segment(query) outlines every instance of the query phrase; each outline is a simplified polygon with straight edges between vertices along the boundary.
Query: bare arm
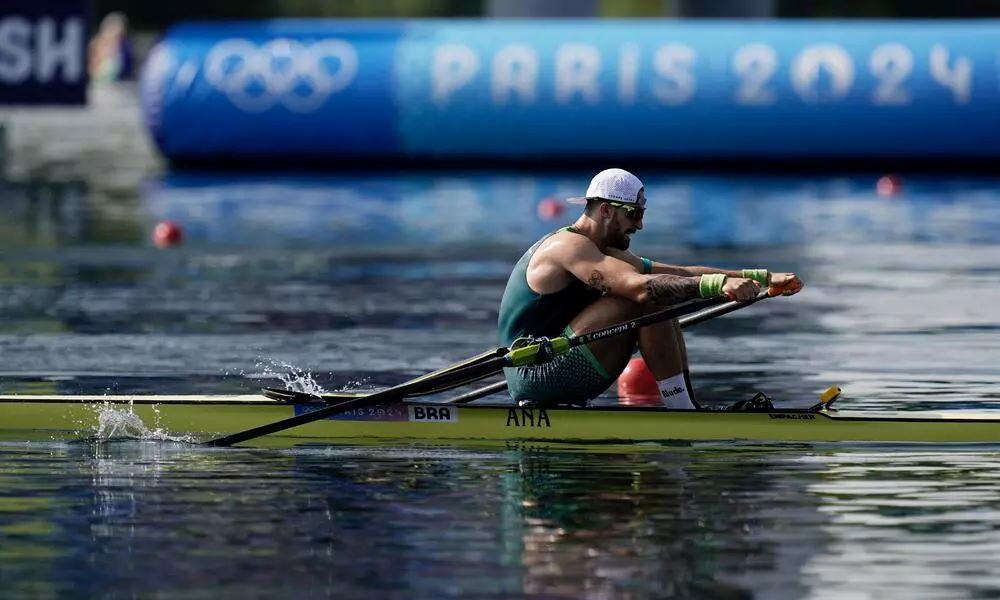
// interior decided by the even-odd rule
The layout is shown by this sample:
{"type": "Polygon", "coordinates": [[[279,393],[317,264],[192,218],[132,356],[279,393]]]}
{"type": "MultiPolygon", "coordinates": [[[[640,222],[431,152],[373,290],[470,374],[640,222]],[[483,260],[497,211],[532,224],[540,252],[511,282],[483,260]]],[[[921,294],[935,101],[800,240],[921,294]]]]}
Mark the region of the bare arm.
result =
{"type": "MultiPolygon", "coordinates": [[[[639,273],[627,256],[602,253],[592,242],[582,236],[574,235],[565,237],[546,247],[546,261],[563,269],[589,286],[603,293],[623,297],[638,303],[676,304],[699,296],[699,276],[684,277],[671,274],[660,274],[646,275],[639,273]]],[[[637,257],[629,255],[637,261],[637,257]]]]}
{"type": "MultiPolygon", "coordinates": [[[[653,265],[652,274],[664,274],[685,277],[697,277],[704,274],[722,273],[730,277],[742,277],[742,272],[714,267],[700,266],[679,266],[653,261],[653,265]]],[[[628,263],[640,273],[642,273],[643,267],[640,258],[631,252],[610,248],[606,250],[607,254],[628,263]]]]}

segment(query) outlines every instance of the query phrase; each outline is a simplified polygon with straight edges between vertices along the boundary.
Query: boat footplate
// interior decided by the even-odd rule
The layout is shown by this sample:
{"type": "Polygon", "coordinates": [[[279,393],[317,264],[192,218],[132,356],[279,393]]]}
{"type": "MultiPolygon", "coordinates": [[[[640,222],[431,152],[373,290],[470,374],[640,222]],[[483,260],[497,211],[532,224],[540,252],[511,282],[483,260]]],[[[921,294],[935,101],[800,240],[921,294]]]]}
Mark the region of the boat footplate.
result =
{"type": "Polygon", "coordinates": [[[727,409],[730,411],[760,412],[765,412],[774,410],[773,404],[770,398],[763,392],[757,392],[752,398],[738,401],[727,409]]]}

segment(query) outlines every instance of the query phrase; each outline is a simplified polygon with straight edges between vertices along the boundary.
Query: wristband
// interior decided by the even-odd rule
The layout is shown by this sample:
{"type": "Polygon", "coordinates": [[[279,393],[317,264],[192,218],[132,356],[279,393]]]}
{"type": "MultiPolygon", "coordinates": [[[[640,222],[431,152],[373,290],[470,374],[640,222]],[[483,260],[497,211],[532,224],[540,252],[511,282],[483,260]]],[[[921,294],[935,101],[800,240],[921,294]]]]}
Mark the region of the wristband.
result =
{"type": "Polygon", "coordinates": [[[639,256],[640,260],[642,264],[642,274],[651,274],[653,271],[653,265],[652,261],[648,258],[639,256]]]}
{"type": "Polygon", "coordinates": [[[743,278],[755,280],[763,286],[768,286],[770,282],[770,274],[768,270],[764,269],[743,269],[741,272],[743,278]]]}
{"type": "Polygon", "coordinates": [[[719,296],[727,278],[725,274],[717,273],[713,274],[705,274],[701,276],[699,284],[699,292],[701,297],[708,298],[719,296]]]}

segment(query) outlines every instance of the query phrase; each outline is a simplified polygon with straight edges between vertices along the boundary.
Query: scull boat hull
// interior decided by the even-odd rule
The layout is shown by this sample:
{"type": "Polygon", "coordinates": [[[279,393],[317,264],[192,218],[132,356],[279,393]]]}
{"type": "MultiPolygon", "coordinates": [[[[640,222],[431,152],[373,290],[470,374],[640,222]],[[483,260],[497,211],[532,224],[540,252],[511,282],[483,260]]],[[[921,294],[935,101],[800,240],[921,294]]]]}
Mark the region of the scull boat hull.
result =
{"type": "MultiPolygon", "coordinates": [[[[246,443],[255,446],[334,442],[347,439],[463,440],[602,442],[685,441],[953,443],[1000,443],[1000,412],[939,412],[905,411],[894,412],[777,410],[765,413],[712,411],[684,411],[629,407],[525,409],[496,404],[448,405],[426,402],[405,402],[358,409],[246,443]]],[[[98,431],[102,413],[107,421],[108,409],[140,418],[146,428],[174,436],[186,436],[201,440],[252,428],[326,405],[320,404],[289,404],[254,395],[228,396],[58,396],[0,395],[0,435],[5,439],[75,439],[93,437],[98,431]]]]}

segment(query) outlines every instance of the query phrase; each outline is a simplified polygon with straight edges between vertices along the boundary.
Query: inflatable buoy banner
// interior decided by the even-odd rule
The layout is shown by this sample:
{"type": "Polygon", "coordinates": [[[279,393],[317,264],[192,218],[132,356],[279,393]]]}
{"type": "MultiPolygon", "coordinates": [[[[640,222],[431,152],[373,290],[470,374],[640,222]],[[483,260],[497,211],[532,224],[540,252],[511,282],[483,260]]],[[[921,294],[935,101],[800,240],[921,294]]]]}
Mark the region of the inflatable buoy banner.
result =
{"type": "Polygon", "coordinates": [[[296,21],[233,25],[190,25],[174,28],[152,54],[142,81],[148,122],[163,152],[171,157],[267,156],[429,158],[617,157],[732,158],[835,156],[993,157],[1000,154],[997,48],[1000,44],[1000,22],[900,22],[471,21],[296,21]]]}
{"type": "Polygon", "coordinates": [[[149,126],[165,155],[219,157],[248,155],[263,156],[343,154],[384,154],[387,148],[396,148],[391,63],[401,27],[390,25],[348,25],[344,31],[327,23],[292,22],[272,25],[248,24],[238,26],[192,25],[175,28],[151,53],[143,75],[141,92],[149,126]]]}

